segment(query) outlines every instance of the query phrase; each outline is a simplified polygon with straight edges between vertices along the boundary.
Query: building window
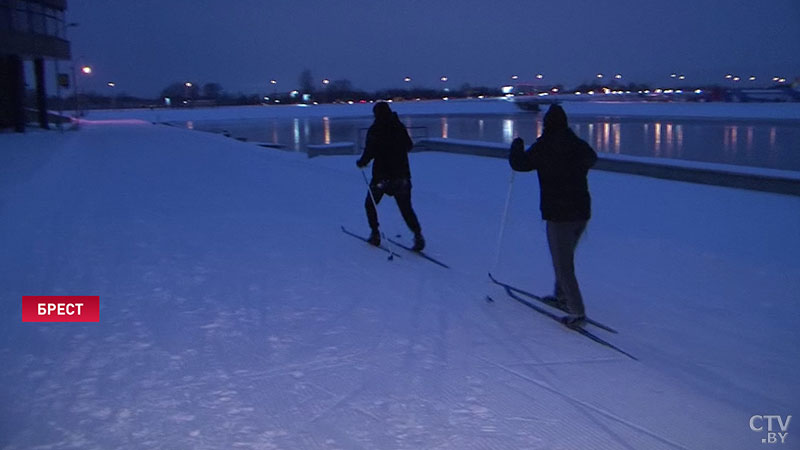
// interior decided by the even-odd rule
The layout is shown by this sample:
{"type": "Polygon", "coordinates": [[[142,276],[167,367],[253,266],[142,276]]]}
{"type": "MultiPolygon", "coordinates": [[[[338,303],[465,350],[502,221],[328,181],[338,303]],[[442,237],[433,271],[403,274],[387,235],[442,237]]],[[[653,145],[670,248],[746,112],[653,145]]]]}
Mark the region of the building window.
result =
{"type": "Polygon", "coordinates": [[[17,32],[39,34],[62,38],[65,39],[64,14],[62,10],[54,9],[34,1],[20,0],[13,2],[13,9],[11,0],[0,0],[0,29],[6,28],[17,32]]]}

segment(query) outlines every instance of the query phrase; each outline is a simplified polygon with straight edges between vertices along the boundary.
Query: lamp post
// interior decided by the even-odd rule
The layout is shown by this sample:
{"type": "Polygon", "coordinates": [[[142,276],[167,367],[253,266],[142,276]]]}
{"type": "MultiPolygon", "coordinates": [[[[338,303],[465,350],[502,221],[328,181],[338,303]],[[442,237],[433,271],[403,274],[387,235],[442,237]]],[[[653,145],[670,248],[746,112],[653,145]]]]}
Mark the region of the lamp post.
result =
{"type": "Polygon", "coordinates": [[[116,85],[115,82],[108,82],[107,85],[110,89],[111,101],[111,110],[115,109],[116,98],[115,94],[114,89],[116,85]]]}
{"type": "Polygon", "coordinates": [[[326,78],[322,80],[323,87],[324,85],[325,97],[324,102],[326,103],[330,103],[330,93],[329,89],[330,81],[328,78],[326,78]]]}
{"type": "Polygon", "coordinates": [[[411,89],[410,84],[412,80],[413,79],[409,76],[407,76],[403,78],[404,84],[405,82],[407,86],[408,96],[409,100],[410,100],[412,96],[411,93],[411,89]]]}
{"type": "MultiPolygon", "coordinates": [[[[80,119],[83,115],[80,99],[80,91],[78,85],[78,78],[76,70],[73,64],[73,79],[74,83],[75,103],[76,112],[77,120],[76,127],[80,126],[79,125],[80,119]]],[[[79,69],[82,74],[87,76],[93,74],[93,69],[88,65],[84,65],[79,69]]]]}
{"type": "Polygon", "coordinates": [[[273,102],[278,102],[277,95],[277,81],[274,79],[270,79],[269,83],[273,86],[273,102]]]}

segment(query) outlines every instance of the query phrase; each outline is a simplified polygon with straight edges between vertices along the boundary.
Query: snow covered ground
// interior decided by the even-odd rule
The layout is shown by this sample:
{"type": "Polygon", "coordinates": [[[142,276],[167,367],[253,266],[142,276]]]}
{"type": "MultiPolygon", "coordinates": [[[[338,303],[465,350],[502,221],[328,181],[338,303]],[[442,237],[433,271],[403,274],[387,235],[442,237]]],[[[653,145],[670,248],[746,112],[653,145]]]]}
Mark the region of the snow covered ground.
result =
{"type": "MultiPolygon", "coordinates": [[[[508,164],[498,159],[434,153],[413,154],[414,202],[428,241],[428,253],[452,266],[448,271],[407,252],[394,259],[339,231],[341,225],[366,234],[363,181],[351,157],[307,158],[209,134],[131,121],[86,124],[79,132],[37,132],[0,135],[0,318],[0,449],[132,448],[213,449],[757,449],[767,434],[750,431],[750,416],[797,414],[799,403],[800,198],[595,171],[589,174],[595,213],[577,254],[577,270],[590,315],[620,330],[617,335],[591,330],[641,359],[637,362],[591,341],[512,300],[487,280],[509,182],[508,164]],[[20,322],[22,295],[100,295],[100,324],[36,324],[20,322]]],[[[553,280],[538,202],[536,175],[517,174],[496,276],[540,295],[548,293],[553,280]]],[[[384,232],[410,237],[390,197],[378,207],[384,232]]],[[[783,448],[800,448],[792,426],[783,448]]]]}

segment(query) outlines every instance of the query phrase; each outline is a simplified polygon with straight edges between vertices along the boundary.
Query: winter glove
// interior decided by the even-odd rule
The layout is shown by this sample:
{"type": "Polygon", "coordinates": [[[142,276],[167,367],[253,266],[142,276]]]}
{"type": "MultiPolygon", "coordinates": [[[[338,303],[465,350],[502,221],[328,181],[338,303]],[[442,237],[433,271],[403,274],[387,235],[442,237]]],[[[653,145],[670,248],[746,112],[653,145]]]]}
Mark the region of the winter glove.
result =
{"type": "Polygon", "coordinates": [[[524,142],[522,138],[517,137],[512,141],[511,150],[512,152],[523,151],[524,153],[524,142]]]}

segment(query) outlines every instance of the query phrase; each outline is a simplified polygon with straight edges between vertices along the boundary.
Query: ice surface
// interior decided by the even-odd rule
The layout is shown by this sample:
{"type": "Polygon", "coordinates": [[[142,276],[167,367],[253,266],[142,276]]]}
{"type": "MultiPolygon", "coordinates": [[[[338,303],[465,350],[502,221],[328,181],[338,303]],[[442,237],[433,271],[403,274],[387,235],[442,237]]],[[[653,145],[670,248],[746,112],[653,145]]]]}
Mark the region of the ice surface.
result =
{"type": "MultiPolygon", "coordinates": [[[[577,270],[590,315],[620,330],[607,338],[641,359],[637,363],[570,331],[507,298],[488,278],[509,179],[507,163],[497,159],[433,153],[413,154],[414,200],[432,255],[453,267],[449,271],[409,254],[389,262],[384,254],[340,232],[340,225],[366,233],[363,181],[350,155],[312,159],[214,135],[142,123],[87,123],[79,132],[0,135],[0,306],[5,323],[0,332],[0,449],[60,448],[501,449],[758,449],[763,436],[748,429],[753,414],[792,414],[798,407],[800,252],[800,198],[595,171],[589,175],[595,213],[577,253],[577,270]],[[100,324],[22,324],[21,295],[100,295],[100,324]]],[[[545,295],[553,284],[534,174],[520,174],[515,178],[511,205],[496,275],[505,281],[545,295]]],[[[384,232],[411,238],[389,198],[378,207],[384,232]]],[[[790,433],[785,448],[797,448],[797,437],[790,433]]]]}

